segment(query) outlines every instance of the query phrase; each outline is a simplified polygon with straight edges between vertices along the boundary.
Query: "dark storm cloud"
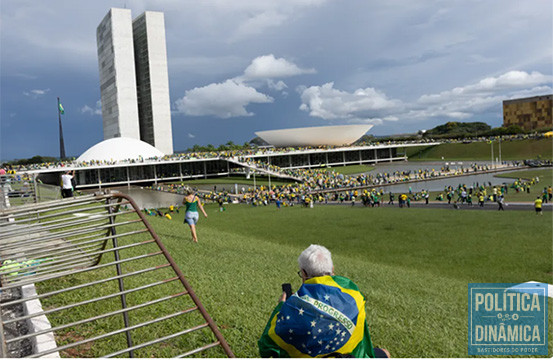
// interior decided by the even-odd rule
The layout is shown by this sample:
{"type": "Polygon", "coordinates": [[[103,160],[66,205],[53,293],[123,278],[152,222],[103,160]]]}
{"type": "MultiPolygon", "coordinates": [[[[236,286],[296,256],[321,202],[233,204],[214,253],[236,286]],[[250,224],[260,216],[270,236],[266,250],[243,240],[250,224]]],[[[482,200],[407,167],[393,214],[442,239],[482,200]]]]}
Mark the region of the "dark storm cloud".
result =
{"type": "Polygon", "coordinates": [[[448,119],[487,121],[496,127],[501,121],[501,101],[513,97],[551,92],[553,4],[548,0],[524,2],[512,0],[393,1],[255,0],[156,1],[152,0],[75,1],[71,0],[22,0],[0,2],[1,15],[1,138],[0,159],[37,155],[53,155],[57,153],[56,97],[60,96],[66,110],[64,124],[68,153],[78,155],[102,138],[102,122],[98,103],[100,99],[95,29],[110,7],[129,7],[135,17],[145,10],[164,11],[175,149],[183,149],[196,143],[223,143],[229,140],[240,143],[250,139],[256,130],[356,122],[379,123],[371,131],[377,134],[414,131],[432,127],[448,119]]]}

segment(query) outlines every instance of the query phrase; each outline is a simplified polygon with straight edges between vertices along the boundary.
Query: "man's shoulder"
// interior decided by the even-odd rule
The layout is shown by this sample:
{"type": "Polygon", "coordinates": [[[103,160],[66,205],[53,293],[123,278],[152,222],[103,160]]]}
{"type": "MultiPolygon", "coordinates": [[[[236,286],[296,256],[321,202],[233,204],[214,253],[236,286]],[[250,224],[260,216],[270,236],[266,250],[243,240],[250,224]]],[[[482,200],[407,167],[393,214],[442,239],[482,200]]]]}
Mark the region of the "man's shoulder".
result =
{"type": "Polygon", "coordinates": [[[346,277],[342,276],[335,275],[331,277],[333,278],[333,280],[341,287],[352,290],[359,291],[359,289],[357,285],[350,279],[346,277]]]}
{"type": "Polygon", "coordinates": [[[359,288],[353,281],[348,278],[344,276],[333,275],[331,276],[323,276],[309,279],[304,285],[322,285],[327,286],[338,287],[345,290],[351,290],[359,292],[359,288]]]}

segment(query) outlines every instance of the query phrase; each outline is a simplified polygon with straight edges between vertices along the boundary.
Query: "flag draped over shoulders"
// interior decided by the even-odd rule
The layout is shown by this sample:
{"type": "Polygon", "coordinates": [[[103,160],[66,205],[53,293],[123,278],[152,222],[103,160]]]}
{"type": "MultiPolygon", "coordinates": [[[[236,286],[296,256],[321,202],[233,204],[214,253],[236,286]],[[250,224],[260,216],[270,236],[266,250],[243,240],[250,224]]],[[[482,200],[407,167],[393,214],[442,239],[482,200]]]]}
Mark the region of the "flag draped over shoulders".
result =
{"type": "Polygon", "coordinates": [[[308,279],[298,291],[285,302],[280,302],[273,312],[261,338],[258,343],[261,357],[323,357],[332,353],[351,354],[355,357],[375,357],[366,321],[365,306],[365,300],[358,288],[352,281],[344,277],[336,276],[322,276],[308,279]]]}

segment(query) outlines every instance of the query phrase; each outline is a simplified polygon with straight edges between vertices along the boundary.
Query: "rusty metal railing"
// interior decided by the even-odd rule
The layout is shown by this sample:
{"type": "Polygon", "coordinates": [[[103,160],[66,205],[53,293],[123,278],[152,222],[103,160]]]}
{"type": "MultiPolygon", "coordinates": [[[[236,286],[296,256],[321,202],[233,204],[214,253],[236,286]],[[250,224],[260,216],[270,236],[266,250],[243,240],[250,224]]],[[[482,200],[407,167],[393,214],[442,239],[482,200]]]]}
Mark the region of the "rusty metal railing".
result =
{"type": "Polygon", "coordinates": [[[0,210],[13,206],[17,206],[37,202],[37,190],[35,177],[27,174],[4,174],[0,176],[0,210]]]}
{"type": "Polygon", "coordinates": [[[26,305],[25,311],[10,317],[2,316],[0,322],[0,357],[14,356],[9,352],[25,341],[31,341],[34,351],[24,357],[42,357],[59,355],[65,357],[184,357],[200,353],[204,357],[235,357],[223,336],[160,239],[133,200],[125,194],[107,192],[67,199],[7,208],[0,211],[0,289],[2,293],[30,287],[36,288],[36,292],[22,291],[23,297],[0,302],[0,310],[26,305]],[[30,332],[6,336],[4,329],[27,323],[30,332]],[[34,323],[50,323],[47,328],[34,323]]]}

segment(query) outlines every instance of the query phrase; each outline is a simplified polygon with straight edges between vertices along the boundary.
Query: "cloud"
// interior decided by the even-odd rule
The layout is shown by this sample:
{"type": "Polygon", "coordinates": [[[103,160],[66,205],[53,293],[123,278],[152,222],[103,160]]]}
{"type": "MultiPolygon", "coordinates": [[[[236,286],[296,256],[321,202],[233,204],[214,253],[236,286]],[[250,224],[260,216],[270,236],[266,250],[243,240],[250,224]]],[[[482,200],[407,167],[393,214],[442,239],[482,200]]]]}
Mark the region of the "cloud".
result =
{"type": "Polygon", "coordinates": [[[203,87],[198,87],[191,90],[187,90],[184,97],[176,101],[176,105],[179,112],[189,115],[198,116],[205,116],[210,115],[222,118],[228,118],[242,116],[251,116],[255,114],[246,110],[246,106],[252,103],[269,103],[273,102],[273,98],[257,91],[255,88],[231,79],[221,83],[213,83],[203,87]]]}
{"type": "Polygon", "coordinates": [[[510,71],[497,77],[488,77],[481,80],[477,84],[472,84],[462,87],[457,87],[451,90],[445,91],[438,94],[424,95],[419,98],[418,102],[424,104],[440,103],[461,97],[477,95],[492,94],[501,91],[512,90],[533,87],[538,85],[552,82],[553,77],[536,72],[529,73],[522,71],[510,71]]]}
{"type": "Polygon", "coordinates": [[[538,96],[548,94],[552,94],[553,92],[553,87],[545,85],[546,86],[537,86],[533,88],[529,89],[518,90],[511,95],[510,99],[538,96]]]}
{"type": "MultiPolygon", "coordinates": [[[[373,88],[357,89],[352,93],[334,88],[334,83],[330,82],[321,86],[301,87],[297,89],[300,94],[302,102],[299,110],[308,111],[310,116],[322,118],[328,120],[340,119],[353,120],[370,120],[376,118],[380,120],[382,115],[392,111],[398,111],[402,106],[401,101],[387,98],[385,94],[373,88]]],[[[383,117],[384,120],[397,120],[397,118],[383,117]]]]}
{"type": "Polygon", "coordinates": [[[316,73],[315,69],[302,69],[293,63],[283,58],[275,58],[273,54],[261,56],[254,59],[244,72],[244,77],[246,80],[251,79],[256,79],[265,78],[269,79],[289,77],[305,74],[312,74],[316,73]]]}
{"type": "Polygon", "coordinates": [[[87,113],[91,115],[102,115],[101,103],[101,99],[96,102],[95,108],[93,108],[85,104],[81,109],[80,108],[81,113],[85,114],[87,113]]]}
{"type": "Polygon", "coordinates": [[[38,78],[37,76],[31,74],[23,73],[19,72],[21,73],[15,73],[8,75],[11,76],[16,77],[21,79],[30,80],[34,80],[38,78]]]}
{"type": "Polygon", "coordinates": [[[189,133],[187,134],[188,138],[192,138],[190,139],[197,137],[193,134],[189,133]]]}
{"type": "Polygon", "coordinates": [[[282,13],[275,11],[270,10],[255,15],[249,18],[239,25],[233,35],[230,39],[232,42],[237,41],[241,39],[264,32],[267,29],[273,27],[277,27],[284,23],[287,20],[288,16],[282,13]]]}
{"type": "Polygon", "coordinates": [[[280,91],[281,91],[288,87],[283,81],[279,81],[275,83],[273,80],[269,79],[268,78],[267,83],[268,87],[273,90],[280,91]]]}
{"type": "Polygon", "coordinates": [[[334,88],[334,83],[327,83],[321,86],[301,87],[297,89],[300,94],[302,103],[299,110],[308,111],[310,116],[318,117],[328,120],[341,119],[349,122],[381,124],[385,122],[396,121],[419,121],[442,117],[458,120],[470,119],[476,115],[494,112],[501,113],[502,101],[551,93],[553,77],[538,72],[510,71],[500,75],[488,77],[474,83],[433,94],[426,94],[419,97],[416,101],[408,103],[393,99],[388,99],[384,93],[374,88],[357,89],[352,93],[334,88]]]}
{"type": "Polygon", "coordinates": [[[501,107],[502,101],[505,100],[551,93],[550,85],[553,80],[552,76],[542,74],[538,72],[510,71],[496,77],[487,77],[475,83],[434,94],[427,94],[420,97],[412,106],[412,110],[408,113],[408,117],[421,118],[436,117],[441,116],[460,120],[469,118],[479,113],[483,113],[495,107],[501,107]]]}
{"type": "Polygon", "coordinates": [[[197,87],[191,90],[187,90],[184,97],[175,102],[178,113],[195,116],[206,116],[211,115],[221,118],[227,118],[245,116],[254,116],[253,112],[247,112],[246,107],[251,103],[272,103],[275,99],[258,91],[257,88],[267,86],[269,89],[282,92],[283,97],[287,97],[288,93],[284,91],[288,86],[281,80],[274,80],[274,78],[290,77],[302,74],[314,73],[315,69],[303,69],[283,58],[275,58],[273,54],[255,57],[242,75],[232,78],[220,83],[213,83],[203,87],[197,87]]]}
{"type": "Polygon", "coordinates": [[[378,125],[382,125],[384,121],[383,120],[382,118],[372,118],[362,119],[354,118],[356,119],[352,119],[345,121],[349,124],[367,124],[378,125]]]}
{"type": "Polygon", "coordinates": [[[239,24],[231,33],[229,39],[230,42],[235,42],[259,35],[273,28],[279,27],[304,13],[306,8],[321,6],[326,0],[280,0],[276,2],[270,2],[254,0],[252,1],[243,1],[220,1],[218,8],[223,10],[226,17],[230,14],[239,21],[233,20],[239,24]]]}
{"type": "Polygon", "coordinates": [[[23,93],[24,95],[35,99],[44,95],[50,91],[49,87],[48,89],[35,89],[28,91],[24,91],[23,93]]]}

